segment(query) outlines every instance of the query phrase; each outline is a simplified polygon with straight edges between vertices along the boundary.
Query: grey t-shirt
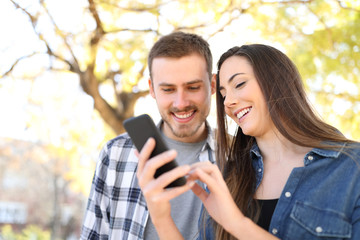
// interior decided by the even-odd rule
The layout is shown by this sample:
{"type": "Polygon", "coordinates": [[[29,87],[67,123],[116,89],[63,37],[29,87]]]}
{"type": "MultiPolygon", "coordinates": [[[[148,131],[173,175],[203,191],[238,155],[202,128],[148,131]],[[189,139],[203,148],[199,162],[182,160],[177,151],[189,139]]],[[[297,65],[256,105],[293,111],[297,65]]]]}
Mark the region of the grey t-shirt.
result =
{"type": "MultiPolygon", "coordinates": [[[[187,191],[187,192],[170,201],[171,205],[171,215],[176,225],[182,234],[185,240],[189,240],[196,239],[198,232],[198,221],[200,214],[201,204],[201,200],[195,196],[192,191],[187,191]]],[[[207,140],[197,143],[185,143],[172,140],[163,135],[164,140],[170,149],[174,149],[177,151],[177,155],[176,160],[179,165],[191,164],[199,161],[199,155],[203,146],[207,140]]],[[[149,215],[148,221],[145,228],[144,239],[147,240],[155,240],[159,239],[155,228],[151,220],[151,218],[149,215]]]]}

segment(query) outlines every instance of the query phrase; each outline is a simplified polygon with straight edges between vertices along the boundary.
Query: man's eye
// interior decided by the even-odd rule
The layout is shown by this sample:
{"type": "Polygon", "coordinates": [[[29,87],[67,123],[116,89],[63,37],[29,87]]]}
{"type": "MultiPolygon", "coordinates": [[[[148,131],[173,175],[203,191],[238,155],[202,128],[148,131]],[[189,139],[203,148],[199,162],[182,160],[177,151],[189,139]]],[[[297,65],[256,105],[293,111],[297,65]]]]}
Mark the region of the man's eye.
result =
{"type": "Polygon", "coordinates": [[[200,88],[200,86],[193,86],[188,88],[190,89],[188,90],[199,90],[200,88]]]}
{"type": "Polygon", "coordinates": [[[167,92],[171,92],[175,89],[169,88],[163,88],[162,91],[167,92]]]}

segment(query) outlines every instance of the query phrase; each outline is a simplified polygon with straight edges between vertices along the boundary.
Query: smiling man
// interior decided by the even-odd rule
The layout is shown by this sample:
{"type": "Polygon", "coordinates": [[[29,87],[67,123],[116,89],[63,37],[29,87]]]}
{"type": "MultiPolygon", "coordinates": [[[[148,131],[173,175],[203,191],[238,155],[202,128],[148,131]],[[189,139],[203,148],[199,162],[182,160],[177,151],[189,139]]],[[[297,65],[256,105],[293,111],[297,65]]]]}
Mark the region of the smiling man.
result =
{"type": "MultiPolygon", "coordinates": [[[[164,176],[154,179],[154,171],[166,162],[155,159],[146,159],[146,164],[138,165],[138,159],[135,149],[127,132],[109,141],[101,152],[94,175],[81,235],[81,239],[158,239],[158,234],[150,216],[160,212],[170,214],[185,239],[193,239],[198,233],[198,220],[202,202],[189,190],[175,199],[169,200],[163,197],[159,203],[159,196],[169,191],[165,187],[164,176]]],[[[177,155],[173,152],[167,152],[170,159],[175,157],[180,166],[172,171],[188,171],[188,165],[201,161],[209,161],[214,162],[214,144],[212,131],[206,121],[210,110],[211,96],[215,91],[215,84],[212,78],[212,56],[207,42],[197,35],[180,32],[176,32],[163,37],[153,46],[149,54],[148,63],[150,75],[149,81],[150,95],[155,98],[162,119],[158,125],[167,144],[170,148],[176,150],[177,155]]],[[[147,149],[152,149],[155,143],[150,141],[147,149]]],[[[178,187],[179,191],[185,191],[189,186],[178,187]]],[[[142,158],[147,154],[140,154],[142,158]]],[[[143,158],[141,162],[145,162],[143,158]]]]}
{"type": "Polygon", "coordinates": [[[164,57],[158,57],[153,60],[152,79],[149,79],[150,93],[156,100],[159,111],[164,122],[163,131],[165,135],[175,140],[185,142],[195,142],[203,140],[207,134],[205,127],[205,121],[209,113],[210,108],[211,90],[212,86],[209,80],[209,75],[204,57],[195,52],[190,55],[178,58],[164,57]]]}

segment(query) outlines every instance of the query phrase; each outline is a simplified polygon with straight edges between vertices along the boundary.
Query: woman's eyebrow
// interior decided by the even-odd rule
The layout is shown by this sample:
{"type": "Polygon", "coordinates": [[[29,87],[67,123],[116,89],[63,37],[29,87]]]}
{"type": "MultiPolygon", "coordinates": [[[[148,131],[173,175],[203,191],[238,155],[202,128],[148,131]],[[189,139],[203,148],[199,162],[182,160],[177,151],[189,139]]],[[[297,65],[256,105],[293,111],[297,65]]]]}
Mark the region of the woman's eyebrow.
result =
{"type": "Polygon", "coordinates": [[[233,74],[228,80],[228,83],[230,83],[236,76],[246,74],[244,73],[237,73],[233,74]]]}
{"type": "MultiPolygon", "coordinates": [[[[234,74],[228,79],[228,83],[232,83],[231,82],[236,76],[246,74],[244,73],[240,72],[242,73],[236,73],[234,74]]],[[[224,89],[224,87],[220,85],[219,87],[219,91],[220,90],[224,89]]]]}

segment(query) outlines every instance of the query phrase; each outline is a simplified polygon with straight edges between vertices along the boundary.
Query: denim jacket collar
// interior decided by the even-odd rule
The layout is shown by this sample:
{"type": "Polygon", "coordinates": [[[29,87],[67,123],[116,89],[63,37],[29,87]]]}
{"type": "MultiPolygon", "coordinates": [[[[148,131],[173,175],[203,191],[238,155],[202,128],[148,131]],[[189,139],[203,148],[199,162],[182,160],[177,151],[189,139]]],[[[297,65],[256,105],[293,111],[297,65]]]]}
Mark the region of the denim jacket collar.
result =
{"type": "MultiPolygon", "coordinates": [[[[308,166],[310,164],[316,161],[325,157],[328,158],[337,158],[340,154],[346,144],[344,142],[339,150],[330,150],[326,149],[314,148],[305,155],[304,160],[304,166],[308,166]]],[[[250,151],[250,155],[252,160],[254,170],[256,171],[256,188],[258,187],[263,177],[264,166],[263,165],[263,158],[261,154],[260,150],[256,142],[255,142],[252,147],[250,151]]]]}
{"type": "MultiPolygon", "coordinates": [[[[321,157],[337,158],[346,144],[344,142],[339,150],[330,150],[326,149],[314,148],[309,152],[305,155],[304,162],[305,166],[310,163],[308,161],[308,156],[312,155],[313,154],[319,155],[321,157]]],[[[256,142],[255,142],[250,151],[251,153],[251,157],[253,161],[256,161],[256,158],[259,158],[262,162],[262,156],[260,152],[260,150],[256,142]]]]}

